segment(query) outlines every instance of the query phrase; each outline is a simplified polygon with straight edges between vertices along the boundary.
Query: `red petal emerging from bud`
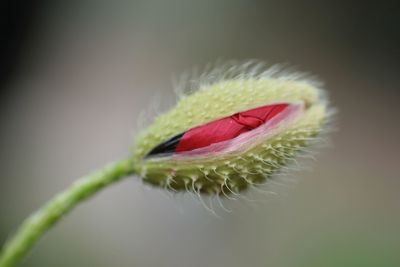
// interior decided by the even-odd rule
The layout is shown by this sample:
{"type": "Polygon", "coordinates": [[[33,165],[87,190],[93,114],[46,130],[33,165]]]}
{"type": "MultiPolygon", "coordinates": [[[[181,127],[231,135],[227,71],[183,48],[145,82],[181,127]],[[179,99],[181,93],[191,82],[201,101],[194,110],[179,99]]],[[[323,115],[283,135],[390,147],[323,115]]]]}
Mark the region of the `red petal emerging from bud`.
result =
{"type": "Polygon", "coordinates": [[[182,152],[189,151],[232,139],[243,133],[250,131],[258,127],[267,122],[288,107],[288,104],[274,104],[253,109],[243,112],[237,113],[231,116],[214,121],[198,127],[193,128],[185,132],[176,148],[175,152],[182,152]]]}

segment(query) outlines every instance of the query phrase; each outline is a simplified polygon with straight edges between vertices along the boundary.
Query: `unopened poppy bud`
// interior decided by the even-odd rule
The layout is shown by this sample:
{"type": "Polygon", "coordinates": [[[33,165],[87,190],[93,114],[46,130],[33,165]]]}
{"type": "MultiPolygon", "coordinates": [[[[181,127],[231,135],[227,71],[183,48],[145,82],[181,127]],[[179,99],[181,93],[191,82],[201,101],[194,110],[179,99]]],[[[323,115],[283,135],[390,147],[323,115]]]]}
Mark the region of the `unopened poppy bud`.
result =
{"type": "Polygon", "coordinates": [[[162,187],[178,191],[183,190],[211,194],[229,194],[243,191],[250,185],[262,183],[276,173],[291,160],[319,134],[328,117],[327,101],[317,83],[296,75],[290,75],[278,72],[272,73],[271,70],[260,71],[258,66],[233,64],[218,70],[218,76],[209,77],[217,72],[213,71],[208,76],[203,74],[198,83],[197,90],[181,98],[174,108],[156,118],[152,125],[142,131],[136,139],[133,154],[134,159],[137,164],[137,171],[144,181],[162,187]]]}

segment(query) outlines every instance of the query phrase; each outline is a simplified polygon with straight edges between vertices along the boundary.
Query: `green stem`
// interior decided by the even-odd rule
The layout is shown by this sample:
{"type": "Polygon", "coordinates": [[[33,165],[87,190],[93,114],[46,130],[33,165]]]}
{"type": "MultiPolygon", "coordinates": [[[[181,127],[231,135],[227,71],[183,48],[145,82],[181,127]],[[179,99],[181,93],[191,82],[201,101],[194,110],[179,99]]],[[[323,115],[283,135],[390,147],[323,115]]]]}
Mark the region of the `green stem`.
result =
{"type": "Polygon", "coordinates": [[[134,173],[134,166],[131,160],[122,160],[108,165],[101,169],[79,179],[75,182],[67,189],[56,196],[40,209],[25,220],[16,233],[10,240],[6,242],[0,255],[0,267],[11,267],[16,265],[33,246],[43,234],[79,203],[88,198],[103,188],[114,182],[118,181],[122,178],[134,173]]]}

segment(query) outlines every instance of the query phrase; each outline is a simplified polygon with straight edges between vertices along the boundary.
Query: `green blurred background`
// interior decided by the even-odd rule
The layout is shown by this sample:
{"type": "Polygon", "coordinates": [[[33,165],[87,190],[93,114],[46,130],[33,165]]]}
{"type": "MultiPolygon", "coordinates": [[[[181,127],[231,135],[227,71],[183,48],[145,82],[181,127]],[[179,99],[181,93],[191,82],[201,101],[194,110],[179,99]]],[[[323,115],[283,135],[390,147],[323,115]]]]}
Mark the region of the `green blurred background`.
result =
{"type": "Polygon", "coordinates": [[[41,240],[22,266],[122,266],[200,266],[276,266],[280,267],[339,266],[378,266],[391,267],[400,266],[399,121],[399,82],[400,13],[394,2],[342,1],[84,1],[18,1],[20,5],[3,6],[3,73],[0,109],[1,128],[0,137],[0,244],[10,235],[27,215],[80,176],[109,161],[128,156],[133,137],[138,130],[138,114],[152,103],[155,95],[159,95],[160,105],[156,110],[161,111],[175,103],[170,77],[195,65],[200,66],[217,59],[258,59],[273,63],[287,63],[318,75],[326,84],[334,106],[339,110],[337,123],[339,130],[332,134],[333,145],[318,156],[316,162],[307,162],[313,171],[294,172],[297,185],[274,186],[279,195],[254,195],[263,202],[255,204],[244,201],[225,201],[226,206],[234,209],[232,213],[219,212],[221,218],[217,218],[188,196],[170,197],[163,191],[145,186],[135,177],[116,184],[77,208],[41,240]]]}

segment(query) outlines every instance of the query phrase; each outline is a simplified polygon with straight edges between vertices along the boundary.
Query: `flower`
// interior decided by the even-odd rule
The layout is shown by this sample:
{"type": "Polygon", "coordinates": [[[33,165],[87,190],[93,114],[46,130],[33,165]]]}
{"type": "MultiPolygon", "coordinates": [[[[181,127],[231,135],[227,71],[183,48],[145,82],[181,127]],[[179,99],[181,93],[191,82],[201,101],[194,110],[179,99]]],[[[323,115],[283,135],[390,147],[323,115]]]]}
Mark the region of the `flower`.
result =
{"type": "Polygon", "coordinates": [[[203,74],[196,80],[190,79],[190,83],[184,83],[181,87],[180,99],[174,108],[158,116],[150,126],[140,132],[135,141],[133,156],[137,171],[145,182],[176,191],[184,190],[199,193],[223,195],[240,192],[252,185],[261,184],[278,172],[315,140],[328,120],[330,112],[327,99],[320,83],[300,73],[290,73],[278,67],[265,68],[262,63],[250,62],[240,64],[231,62],[203,74]],[[185,88],[192,89],[190,93],[185,93],[185,88]]]}

